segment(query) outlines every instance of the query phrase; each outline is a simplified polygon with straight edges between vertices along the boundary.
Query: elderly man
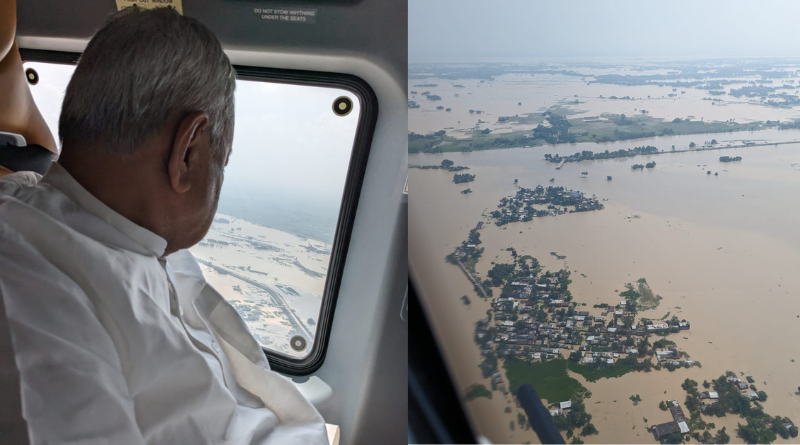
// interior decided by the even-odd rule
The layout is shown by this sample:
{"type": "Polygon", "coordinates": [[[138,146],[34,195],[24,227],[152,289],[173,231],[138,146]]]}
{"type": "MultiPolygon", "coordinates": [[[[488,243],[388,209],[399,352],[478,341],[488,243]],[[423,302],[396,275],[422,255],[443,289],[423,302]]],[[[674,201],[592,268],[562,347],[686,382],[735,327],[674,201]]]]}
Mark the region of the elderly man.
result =
{"type": "Polygon", "coordinates": [[[59,123],[61,157],[43,177],[24,171],[0,177],[0,288],[20,376],[23,411],[32,443],[197,444],[327,444],[324,422],[288,379],[270,371],[263,352],[233,308],[205,282],[193,257],[185,249],[200,241],[210,227],[216,208],[233,137],[235,73],[215,36],[202,24],[168,9],[144,11],[131,8],[112,16],[90,41],[67,88],[59,123]]]}

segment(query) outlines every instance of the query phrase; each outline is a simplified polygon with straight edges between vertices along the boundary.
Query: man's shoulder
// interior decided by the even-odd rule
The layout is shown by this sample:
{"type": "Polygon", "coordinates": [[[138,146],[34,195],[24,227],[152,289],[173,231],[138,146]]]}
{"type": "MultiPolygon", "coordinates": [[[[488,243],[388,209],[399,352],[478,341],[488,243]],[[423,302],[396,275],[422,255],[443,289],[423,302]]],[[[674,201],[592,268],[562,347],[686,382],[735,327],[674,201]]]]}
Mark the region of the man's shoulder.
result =
{"type": "Polygon", "coordinates": [[[0,207],[6,202],[10,200],[19,201],[23,201],[35,191],[42,176],[37,173],[28,171],[20,171],[0,177],[0,207]]]}
{"type": "Polygon", "coordinates": [[[37,185],[42,176],[36,172],[26,171],[20,171],[0,177],[0,193],[12,188],[16,189],[22,187],[31,187],[37,185]]]}
{"type": "MultiPolygon", "coordinates": [[[[41,252],[42,246],[33,242],[23,233],[15,229],[16,224],[3,220],[0,224],[0,295],[6,307],[6,315],[9,320],[14,320],[16,326],[44,326],[59,334],[66,334],[75,320],[85,320],[87,316],[93,318],[96,312],[95,307],[77,281],[62,269],[63,264],[58,261],[53,261],[51,253],[41,252]]],[[[72,257],[73,262],[80,259],[72,257]]]]}
{"type": "Polygon", "coordinates": [[[0,221],[8,223],[14,220],[14,215],[23,208],[34,209],[44,214],[52,214],[51,209],[64,209],[63,202],[65,197],[52,188],[41,182],[42,176],[37,173],[28,171],[21,171],[0,177],[0,213],[2,217],[0,221]]]}
{"type": "MultiPolygon", "coordinates": [[[[50,193],[45,185],[42,195],[21,200],[0,193],[0,288],[6,298],[36,299],[31,293],[48,294],[64,294],[67,299],[62,303],[94,308],[84,288],[91,288],[99,282],[107,283],[118,277],[123,284],[134,274],[134,266],[139,264],[142,257],[103,243],[104,230],[108,231],[101,225],[92,225],[88,219],[80,215],[80,209],[54,191],[50,193]],[[82,220],[87,222],[80,228],[82,220]],[[95,231],[91,235],[86,231],[95,231]]],[[[48,309],[54,305],[48,304],[40,310],[48,309]]]]}

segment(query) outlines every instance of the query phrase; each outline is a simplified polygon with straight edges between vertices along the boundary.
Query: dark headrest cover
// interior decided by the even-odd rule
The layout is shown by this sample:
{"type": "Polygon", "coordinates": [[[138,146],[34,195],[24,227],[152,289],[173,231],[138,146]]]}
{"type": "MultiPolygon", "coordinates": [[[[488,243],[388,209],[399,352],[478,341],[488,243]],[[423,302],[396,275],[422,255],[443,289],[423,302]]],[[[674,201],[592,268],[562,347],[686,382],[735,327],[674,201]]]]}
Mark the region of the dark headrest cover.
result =
{"type": "Polygon", "coordinates": [[[14,172],[23,171],[32,171],[44,175],[52,163],[56,158],[57,155],[39,145],[34,144],[21,147],[9,145],[0,148],[0,165],[14,172]]]}

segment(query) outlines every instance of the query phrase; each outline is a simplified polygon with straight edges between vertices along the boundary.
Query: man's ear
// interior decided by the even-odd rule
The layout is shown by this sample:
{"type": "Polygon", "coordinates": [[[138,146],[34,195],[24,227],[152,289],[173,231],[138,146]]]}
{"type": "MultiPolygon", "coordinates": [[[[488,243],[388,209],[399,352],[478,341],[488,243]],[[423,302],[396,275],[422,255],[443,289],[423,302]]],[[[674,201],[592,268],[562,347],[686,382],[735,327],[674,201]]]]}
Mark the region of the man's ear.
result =
{"type": "Polygon", "coordinates": [[[178,124],[178,128],[174,138],[168,160],[168,172],[171,186],[176,193],[184,193],[190,190],[192,182],[191,173],[196,174],[196,165],[199,159],[200,149],[208,137],[203,137],[208,127],[208,116],[203,112],[198,111],[187,114],[178,124]]]}

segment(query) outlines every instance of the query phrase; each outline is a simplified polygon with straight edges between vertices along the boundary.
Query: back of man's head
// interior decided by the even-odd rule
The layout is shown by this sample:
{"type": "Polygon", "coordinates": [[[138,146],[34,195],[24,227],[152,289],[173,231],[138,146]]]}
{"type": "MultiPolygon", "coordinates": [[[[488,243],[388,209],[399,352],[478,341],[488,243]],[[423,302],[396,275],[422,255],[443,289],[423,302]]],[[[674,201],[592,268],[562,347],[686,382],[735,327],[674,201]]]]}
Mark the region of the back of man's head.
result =
{"type": "Polygon", "coordinates": [[[231,143],[233,134],[235,73],[219,42],[210,30],[196,20],[182,16],[169,7],[145,10],[131,7],[114,14],[92,38],[81,58],[66,91],[59,122],[59,136],[63,147],[102,146],[108,154],[130,155],[136,153],[137,148],[160,131],[165,123],[192,112],[201,111],[207,114],[211,147],[219,152],[231,143]]]}

